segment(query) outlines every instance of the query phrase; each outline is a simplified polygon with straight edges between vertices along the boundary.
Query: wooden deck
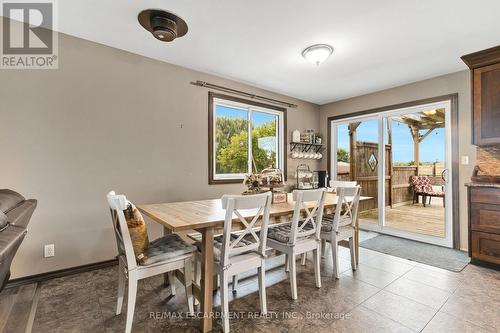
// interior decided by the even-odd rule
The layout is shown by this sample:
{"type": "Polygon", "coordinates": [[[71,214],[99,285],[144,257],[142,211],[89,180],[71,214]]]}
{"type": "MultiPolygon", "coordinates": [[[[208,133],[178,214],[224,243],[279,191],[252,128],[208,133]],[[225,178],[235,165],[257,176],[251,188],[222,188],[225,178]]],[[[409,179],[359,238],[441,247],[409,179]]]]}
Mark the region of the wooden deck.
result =
{"type": "MultiPolygon", "coordinates": [[[[445,215],[445,210],[443,207],[441,198],[432,198],[432,205],[427,205],[424,208],[421,203],[417,204],[409,204],[391,208],[390,206],[386,207],[386,226],[412,232],[440,237],[445,237],[445,225],[444,221],[445,215]]],[[[378,209],[373,209],[361,212],[360,213],[360,220],[371,223],[378,223],[378,209]]]]}

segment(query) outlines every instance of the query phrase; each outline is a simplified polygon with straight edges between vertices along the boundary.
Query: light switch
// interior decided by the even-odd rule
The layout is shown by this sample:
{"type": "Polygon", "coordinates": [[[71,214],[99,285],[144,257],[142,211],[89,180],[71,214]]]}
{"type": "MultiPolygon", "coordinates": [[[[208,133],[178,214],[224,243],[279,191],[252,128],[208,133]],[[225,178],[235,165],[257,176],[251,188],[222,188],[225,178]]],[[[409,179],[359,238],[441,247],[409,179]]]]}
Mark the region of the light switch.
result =
{"type": "Polygon", "coordinates": [[[461,164],[464,165],[468,165],[469,163],[469,156],[461,156],[461,164]]]}

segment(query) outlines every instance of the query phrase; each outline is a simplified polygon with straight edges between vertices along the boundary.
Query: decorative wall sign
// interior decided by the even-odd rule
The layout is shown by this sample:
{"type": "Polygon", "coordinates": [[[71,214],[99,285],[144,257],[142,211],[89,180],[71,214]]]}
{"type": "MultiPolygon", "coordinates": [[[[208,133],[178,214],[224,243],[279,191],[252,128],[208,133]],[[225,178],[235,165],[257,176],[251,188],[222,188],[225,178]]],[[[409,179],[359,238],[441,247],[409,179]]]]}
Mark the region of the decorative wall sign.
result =
{"type": "Polygon", "coordinates": [[[367,162],[369,166],[372,171],[376,171],[375,170],[378,164],[378,161],[373,151],[370,157],[367,162]]]}

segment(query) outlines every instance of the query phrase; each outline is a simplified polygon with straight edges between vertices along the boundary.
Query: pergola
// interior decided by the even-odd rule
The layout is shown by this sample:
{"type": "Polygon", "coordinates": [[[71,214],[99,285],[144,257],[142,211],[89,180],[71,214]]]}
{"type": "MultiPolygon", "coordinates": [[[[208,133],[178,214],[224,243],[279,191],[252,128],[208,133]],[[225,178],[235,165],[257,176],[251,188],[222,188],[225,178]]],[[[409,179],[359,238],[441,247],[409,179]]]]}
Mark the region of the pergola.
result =
{"type": "MultiPolygon", "coordinates": [[[[418,175],[420,160],[420,156],[419,145],[424,139],[436,129],[445,127],[445,109],[441,108],[442,109],[432,109],[417,113],[394,117],[389,117],[387,122],[388,144],[392,146],[392,120],[402,123],[407,125],[413,140],[414,146],[414,162],[417,168],[417,173],[418,175]],[[427,130],[423,134],[419,133],[423,130],[427,130]]],[[[350,156],[355,157],[356,155],[356,131],[361,122],[354,122],[349,124],[350,148],[350,156]]],[[[354,176],[354,167],[352,164],[356,163],[356,159],[351,157],[351,175],[354,176]]],[[[392,162],[392,152],[389,160],[392,162]]]]}
{"type": "MultiPolygon", "coordinates": [[[[436,129],[445,127],[445,109],[430,109],[432,110],[425,111],[415,114],[411,114],[398,117],[392,117],[391,119],[404,124],[408,125],[414,144],[414,162],[417,168],[417,174],[419,174],[420,155],[419,146],[424,139],[436,129]],[[424,134],[419,133],[423,130],[425,130],[424,134]]],[[[391,126],[389,125],[388,130],[389,140],[389,144],[392,144],[391,126]]],[[[390,124],[389,120],[387,124],[390,124]]]]}
{"type": "MultiPolygon", "coordinates": [[[[392,144],[393,140],[392,133],[392,125],[393,121],[407,125],[413,140],[414,150],[415,175],[420,175],[420,151],[419,147],[421,142],[431,134],[434,130],[445,127],[445,109],[432,109],[416,113],[408,114],[400,116],[387,117],[387,126],[388,144],[384,145],[388,155],[388,167],[387,169],[389,186],[390,190],[388,194],[391,207],[393,203],[393,176],[394,170],[392,160],[392,144]]],[[[369,177],[356,174],[358,169],[356,163],[360,163],[359,159],[362,152],[358,152],[363,146],[358,147],[356,132],[361,122],[353,122],[348,125],[350,144],[350,176],[351,180],[362,181],[376,181],[376,175],[369,177]]],[[[401,184],[395,186],[410,186],[401,184]]],[[[376,193],[371,194],[376,196],[376,193]]],[[[364,142],[362,144],[368,144],[364,142]]]]}

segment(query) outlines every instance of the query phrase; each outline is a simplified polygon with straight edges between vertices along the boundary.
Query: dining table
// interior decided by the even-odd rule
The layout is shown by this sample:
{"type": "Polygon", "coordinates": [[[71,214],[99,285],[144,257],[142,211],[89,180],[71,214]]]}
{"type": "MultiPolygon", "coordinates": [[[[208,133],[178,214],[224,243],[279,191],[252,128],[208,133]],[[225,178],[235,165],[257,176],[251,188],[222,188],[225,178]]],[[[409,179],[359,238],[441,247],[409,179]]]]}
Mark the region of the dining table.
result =
{"type": "MultiPolygon", "coordinates": [[[[223,228],[225,217],[225,213],[220,199],[188,201],[148,204],[143,204],[138,206],[139,211],[156,222],[163,226],[164,233],[196,231],[201,234],[201,280],[200,285],[193,283],[193,293],[200,303],[201,332],[208,332],[212,331],[213,307],[213,275],[214,255],[213,250],[215,233],[223,228]]],[[[280,217],[285,217],[293,214],[296,205],[290,192],[285,203],[272,203],[270,210],[270,224],[280,222],[280,217]]],[[[334,210],[337,205],[338,196],[333,193],[327,192],[324,205],[324,210],[334,210]]],[[[357,220],[355,224],[355,250],[356,262],[359,258],[359,229],[357,220]]],[[[245,218],[251,219],[257,214],[257,210],[244,210],[239,213],[245,218]]],[[[360,201],[368,200],[373,198],[361,196],[360,201]]],[[[316,203],[312,202],[305,205],[312,207],[316,203]]],[[[348,203],[353,198],[347,198],[348,203]]]]}

